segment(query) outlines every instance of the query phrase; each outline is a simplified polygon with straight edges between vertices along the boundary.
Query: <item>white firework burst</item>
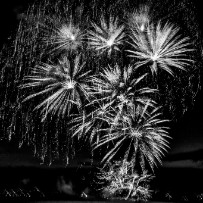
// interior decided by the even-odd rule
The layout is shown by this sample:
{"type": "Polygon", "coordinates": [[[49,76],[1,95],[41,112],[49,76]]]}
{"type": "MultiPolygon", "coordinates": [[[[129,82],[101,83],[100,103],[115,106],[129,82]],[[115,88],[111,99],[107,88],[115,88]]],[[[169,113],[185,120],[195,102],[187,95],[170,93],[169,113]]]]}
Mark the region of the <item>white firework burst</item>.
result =
{"type": "Polygon", "coordinates": [[[51,49],[52,52],[57,51],[67,50],[68,51],[74,51],[78,49],[80,47],[82,47],[82,44],[84,40],[85,36],[84,32],[80,29],[78,25],[75,25],[70,19],[70,22],[66,24],[65,23],[63,24],[55,25],[56,27],[52,29],[51,34],[51,36],[49,36],[49,32],[46,38],[47,43],[51,45],[52,48],[51,49]]]}
{"type": "Polygon", "coordinates": [[[149,190],[149,184],[150,180],[154,177],[151,175],[147,174],[147,171],[144,171],[140,176],[134,169],[134,167],[133,162],[128,162],[128,161],[124,159],[124,160],[111,163],[112,162],[108,163],[107,167],[101,168],[99,173],[97,175],[99,182],[101,181],[101,185],[104,182],[108,184],[106,185],[101,188],[103,193],[104,198],[112,198],[112,197],[125,200],[138,201],[148,201],[151,196],[151,190],[149,190]]]}
{"type": "Polygon", "coordinates": [[[187,70],[187,66],[191,65],[193,61],[189,56],[192,50],[191,43],[188,37],[182,37],[179,33],[179,28],[167,23],[163,27],[160,21],[157,25],[151,24],[148,28],[146,33],[136,31],[136,29],[131,29],[130,39],[131,37],[132,42],[130,43],[131,49],[127,51],[129,52],[129,57],[135,58],[137,60],[135,64],[136,67],[149,66],[151,70],[152,74],[157,73],[158,69],[162,69],[172,75],[174,75],[173,69],[176,68],[182,70],[187,70]]]}
{"type": "Polygon", "coordinates": [[[125,36],[124,31],[124,25],[119,25],[118,18],[117,18],[110,16],[107,23],[107,20],[103,17],[101,17],[100,24],[100,26],[94,23],[92,23],[92,29],[93,30],[89,31],[88,38],[89,44],[92,49],[96,50],[98,54],[101,54],[107,52],[109,56],[110,56],[113,50],[118,51],[120,51],[120,45],[124,44],[123,43],[124,37],[125,36]]]}
{"type": "Polygon", "coordinates": [[[142,114],[136,114],[136,113],[125,116],[125,120],[123,117],[120,117],[120,122],[115,122],[115,118],[113,118],[110,130],[105,132],[105,134],[100,138],[99,143],[95,143],[95,149],[108,144],[112,143],[111,148],[104,157],[102,161],[107,163],[113,159],[115,155],[119,153],[119,156],[122,156],[126,159],[131,160],[134,164],[139,163],[144,172],[147,162],[152,169],[152,171],[157,164],[157,162],[162,163],[161,159],[164,154],[167,150],[169,148],[167,138],[170,138],[168,134],[168,127],[164,126],[164,123],[168,122],[168,120],[164,120],[160,118],[161,114],[158,107],[153,110],[149,110],[149,105],[146,105],[142,110],[142,114]]]}
{"type": "Polygon", "coordinates": [[[131,29],[135,29],[140,32],[144,32],[148,28],[150,21],[150,16],[149,7],[145,5],[142,5],[132,13],[129,14],[128,19],[128,25],[129,25],[131,29]]]}
{"type": "Polygon", "coordinates": [[[136,109],[139,106],[143,106],[150,101],[150,105],[153,106],[156,102],[152,101],[150,95],[151,95],[157,92],[157,90],[146,87],[141,83],[146,79],[147,74],[142,75],[136,78],[134,73],[133,66],[127,66],[122,69],[120,66],[116,65],[114,67],[110,67],[104,69],[103,73],[100,73],[100,77],[93,77],[92,81],[95,92],[95,95],[97,95],[96,101],[104,102],[106,106],[111,106],[117,109],[118,113],[121,114],[125,111],[132,112],[132,109],[136,109]]]}
{"type": "Polygon", "coordinates": [[[74,105],[79,109],[85,99],[88,99],[88,94],[89,88],[87,84],[87,77],[90,71],[84,71],[84,63],[80,64],[80,56],[77,56],[72,64],[66,57],[61,62],[60,60],[58,65],[43,64],[33,69],[32,75],[26,77],[25,79],[29,81],[29,82],[22,85],[22,88],[34,88],[38,89],[38,91],[26,97],[24,101],[30,100],[32,98],[39,96],[47,98],[35,107],[35,109],[41,109],[41,113],[43,114],[43,121],[48,114],[56,114],[59,116],[64,116],[66,113],[68,116],[73,105],[74,105]]]}

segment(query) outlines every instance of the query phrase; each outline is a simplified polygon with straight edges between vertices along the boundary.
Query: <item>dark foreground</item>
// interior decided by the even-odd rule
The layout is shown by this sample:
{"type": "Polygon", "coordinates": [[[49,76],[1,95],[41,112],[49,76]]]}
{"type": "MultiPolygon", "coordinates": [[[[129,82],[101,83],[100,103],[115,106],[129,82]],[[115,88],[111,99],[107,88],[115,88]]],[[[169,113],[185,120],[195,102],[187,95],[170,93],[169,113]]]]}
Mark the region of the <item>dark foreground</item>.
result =
{"type": "MultiPolygon", "coordinates": [[[[88,203],[111,202],[130,202],[128,201],[120,201],[116,200],[109,201],[101,198],[99,192],[95,190],[94,179],[94,172],[90,167],[57,169],[55,168],[19,168],[0,168],[0,203],[12,202],[49,203],[63,203],[67,202],[76,203],[84,202],[88,203]]],[[[203,202],[203,170],[183,170],[163,169],[157,172],[154,182],[151,185],[153,192],[150,203],[161,203],[172,202],[176,203],[181,202],[189,202],[193,203],[198,202],[203,202]]]]}

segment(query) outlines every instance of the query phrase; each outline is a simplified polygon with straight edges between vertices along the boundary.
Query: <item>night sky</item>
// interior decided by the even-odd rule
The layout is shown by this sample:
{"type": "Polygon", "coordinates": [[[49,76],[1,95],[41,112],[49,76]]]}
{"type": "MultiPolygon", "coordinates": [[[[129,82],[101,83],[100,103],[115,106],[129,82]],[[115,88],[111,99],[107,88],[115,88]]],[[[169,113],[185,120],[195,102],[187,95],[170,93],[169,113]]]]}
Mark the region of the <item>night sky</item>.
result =
{"type": "MultiPolygon", "coordinates": [[[[167,171],[168,179],[174,175],[179,176],[183,175],[183,169],[186,171],[184,175],[190,176],[188,170],[197,171],[196,175],[201,176],[198,181],[202,181],[203,177],[203,104],[203,89],[198,94],[193,108],[186,112],[184,116],[176,123],[170,131],[173,138],[170,145],[171,149],[164,159],[163,164],[157,171],[164,174],[164,170],[167,171]],[[177,169],[175,173],[173,170],[177,169]],[[181,171],[178,174],[177,171],[181,171]]],[[[17,144],[13,143],[8,143],[4,142],[0,142],[0,171],[5,167],[22,167],[20,166],[29,167],[47,167],[40,165],[40,160],[34,158],[31,150],[25,146],[19,150],[17,144]]],[[[24,7],[23,4],[27,1],[19,0],[12,1],[10,0],[6,0],[7,4],[6,4],[1,1],[0,6],[0,41],[1,45],[5,42],[9,35],[15,27],[20,17],[20,14],[24,7]]],[[[199,19],[202,19],[200,14],[202,8],[200,4],[196,6],[199,8],[199,19]]],[[[80,161],[76,159],[73,163],[73,165],[77,165],[80,161]]],[[[51,168],[61,166],[56,164],[50,167],[51,168]]],[[[191,177],[191,181],[193,181],[195,177],[191,177]]],[[[200,20],[200,26],[203,27],[200,20]]],[[[81,158],[85,160],[85,157],[81,158]]]]}

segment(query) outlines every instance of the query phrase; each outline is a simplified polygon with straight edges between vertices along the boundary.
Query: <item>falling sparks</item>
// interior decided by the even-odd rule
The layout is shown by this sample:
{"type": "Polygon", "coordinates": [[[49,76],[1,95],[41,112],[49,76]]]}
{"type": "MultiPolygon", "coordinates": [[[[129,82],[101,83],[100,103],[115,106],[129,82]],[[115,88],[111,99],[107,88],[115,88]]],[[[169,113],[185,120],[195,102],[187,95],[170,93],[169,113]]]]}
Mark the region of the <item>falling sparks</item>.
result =
{"type": "MultiPolygon", "coordinates": [[[[188,33],[163,18],[155,20],[152,14],[153,4],[132,4],[132,8],[123,7],[114,13],[105,11],[105,6],[100,6],[99,1],[92,1],[88,5],[83,1],[51,1],[47,0],[34,5],[26,12],[25,17],[20,23],[16,35],[2,51],[0,55],[2,68],[0,82],[2,86],[0,111],[1,123],[1,135],[7,135],[6,139],[11,140],[19,137],[19,148],[25,143],[32,148],[34,155],[39,157],[42,162],[50,164],[56,159],[61,159],[68,165],[75,153],[75,139],[80,146],[85,145],[84,140],[88,142],[92,150],[96,148],[103,150],[103,145],[108,148],[104,160],[112,160],[118,151],[129,155],[125,150],[118,150],[131,141],[132,150],[128,157],[137,156],[133,147],[145,156],[141,163],[148,161],[152,169],[157,162],[161,162],[162,153],[169,146],[166,141],[168,128],[163,127],[162,120],[156,117],[156,107],[161,101],[164,108],[176,115],[176,109],[184,113],[198,92],[194,87],[193,82],[199,74],[193,51],[193,39],[181,34],[188,33]],[[152,76],[160,74],[160,78],[152,76]],[[181,97],[181,101],[177,100],[177,96],[181,97]],[[147,151],[147,143],[151,149],[147,151]],[[194,72],[198,72],[195,76],[194,72]]],[[[113,6],[109,5],[111,10],[122,4],[120,0],[113,6]]]]}

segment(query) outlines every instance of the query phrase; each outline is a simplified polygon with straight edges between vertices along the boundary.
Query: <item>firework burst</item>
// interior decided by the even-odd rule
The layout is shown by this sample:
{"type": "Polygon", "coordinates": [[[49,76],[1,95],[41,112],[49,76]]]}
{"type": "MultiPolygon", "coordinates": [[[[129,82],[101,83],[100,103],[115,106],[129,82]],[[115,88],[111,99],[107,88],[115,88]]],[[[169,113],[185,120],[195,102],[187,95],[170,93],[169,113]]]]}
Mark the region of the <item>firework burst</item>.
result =
{"type": "Polygon", "coordinates": [[[52,53],[64,51],[63,50],[70,52],[78,50],[79,47],[82,47],[82,44],[84,40],[85,36],[84,32],[82,32],[78,25],[74,25],[74,24],[71,19],[70,22],[66,24],[65,23],[63,24],[56,25],[56,28],[53,28],[50,35],[48,34],[46,38],[47,43],[50,44],[52,53]]]}
{"type": "Polygon", "coordinates": [[[157,90],[149,88],[144,86],[144,81],[147,75],[147,74],[142,75],[136,78],[134,73],[135,73],[132,66],[127,66],[122,69],[120,66],[116,65],[112,68],[110,66],[104,70],[103,73],[100,73],[100,77],[93,77],[93,84],[95,92],[95,95],[97,95],[97,101],[104,102],[107,106],[111,106],[117,109],[118,113],[122,113],[123,111],[127,110],[127,112],[131,112],[140,105],[143,106],[150,101],[150,105],[153,106],[155,102],[151,100],[150,96],[157,92],[157,90]]]}
{"type": "Polygon", "coordinates": [[[124,145],[127,149],[124,154],[124,158],[131,161],[135,164],[139,163],[144,172],[146,165],[146,161],[151,166],[152,171],[157,164],[157,160],[161,164],[161,158],[167,150],[168,146],[167,138],[169,138],[167,130],[168,128],[162,125],[169,120],[163,120],[159,118],[161,114],[158,107],[151,111],[152,110],[147,109],[150,107],[147,104],[142,110],[142,114],[136,114],[136,113],[120,117],[119,122],[115,122],[113,117],[111,126],[104,136],[102,136],[98,143],[95,144],[95,149],[108,144],[112,143],[112,147],[104,157],[103,160],[107,163],[114,158],[114,157],[124,145]]]}
{"type": "Polygon", "coordinates": [[[191,4],[170,2],[159,2],[145,1],[146,5],[139,6],[141,2],[125,0],[109,1],[92,0],[88,4],[82,0],[77,1],[63,0],[54,1],[50,0],[37,1],[22,16],[17,32],[0,53],[2,67],[0,81],[2,87],[0,112],[1,138],[10,140],[14,137],[19,140],[19,148],[24,143],[30,146],[36,155],[44,162],[62,158],[68,164],[71,157],[77,150],[77,145],[84,146],[84,141],[78,142],[78,138],[86,138],[94,149],[99,148],[104,161],[120,158],[120,151],[127,161],[131,161],[143,169],[148,162],[153,169],[157,162],[161,162],[162,153],[167,147],[167,129],[161,125],[163,120],[159,119],[157,110],[152,111],[158,103],[164,107],[164,112],[168,113],[175,117],[179,116],[179,111],[186,111],[196,95],[194,83],[199,75],[199,68],[203,58],[198,56],[201,45],[196,18],[191,4]],[[181,25],[181,30],[169,23],[164,23],[167,20],[181,25]],[[192,37],[192,44],[189,38],[182,36],[182,29],[192,37]],[[180,9],[175,9],[183,4],[186,4],[180,9]],[[197,48],[194,54],[192,46],[197,48]],[[162,77],[151,77],[156,74],[162,77]],[[172,9],[176,11],[169,14],[172,9]],[[176,73],[176,77],[170,77],[176,73]],[[125,147],[130,148],[126,152],[125,147]],[[181,70],[190,70],[186,72],[181,70]],[[194,63],[192,59],[196,59],[194,63]]]}
{"type": "Polygon", "coordinates": [[[102,18],[101,16],[100,26],[94,23],[92,23],[92,29],[93,30],[89,31],[88,39],[90,47],[96,51],[97,53],[102,54],[106,52],[107,52],[109,56],[110,56],[113,50],[118,51],[120,51],[120,47],[123,43],[124,37],[125,36],[124,31],[124,25],[119,25],[118,18],[117,18],[110,16],[109,21],[108,23],[103,16],[102,18]]]}
{"type": "Polygon", "coordinates": [[[104,70],[103,73],[100,73],[100,77],[95,76],[91,77],[92,84],[91,89],[91,100],[86,106],[86,107],[90,106],[91,109],[88,113],[84,110],[83,114],[77,114],[73,120],[73,136],[78,135],[76,136],[88,135],[89,139],[92,144],[94,142],[99,143],[100,135],[104,132],[109,131],[112,125],[112,121],[117,122],[121,121],[121,116],[123,120],[125,115],[133,113],[139,114],[142,108],[147,104],[152,107],[155,105],[155,101],[151,99],[150,95],[154,95],[157,91],[156,89],[151,89],[147,87],[142,87],[143,84],[141,85],[147,74],[141,76],[135,79],[133,69],[131,66],[124,67],[123,71],[117,64],[114,68],[109,67],[104,70]]]}
{"type": "Polygon", "coordinates": [[[88,91],[87,78],[89,71],[84,72],[84,63],[80,64],[80,56],[77,56],[75,59],[73,64],[65,57],[63,61],[59,61],[58,65],[43,64],[33,69],[32,75],[25,77],[25,80],[30,82],[23,84],[21,88],[41,88],[43,89],[30,95],[25,98],[24,102],[40,95],[45,98],[42,102],[35,107],[35,109],[40,109],[43,116],[43,121],[49,113],[53,115],[56,114],[59,116],[64,116],[65,114],[69,115],[72,107],[74,105],[79,109],[85,99],[88,99],[88,91]]]}
{"type": "Polygon", "coordinates": [[[141,6],[132,13],[129,14],[128,19],[128,24],[131,29],[134,29],[138,31],[138,32],[142,32],[146,31],[149,26],[150,20],[149,7],[145,5],[143,5],[141,6]]]}
{"type": "Polygon", "coordinates": [[[181,37],[179,33],[179,28],[167,23],[163,27],[160,22],[156,25],[151,24],[148,28],[146,33],[139,32],[135,29],[131,29],[131,33],[130,38],[132,39],[132,43],[130,43],[132,50],[128,50],[129,54],[129,57],[135,58],[137,60],[135,64],[136,67],[149,66],[151,70],[152,74],[157,74],[158,69],[162,69],[172,75],[174,74],[173,71],[174,68],[177,68],[181,70],[187,70],[186,67],[190,65],[194,61],[189,58],[189,54],[194,50],[190,48],[191,44],[188,37],[181,37]]]}
{"type": "Polygon", "coordinates": [[[126,160],[122,160],[124,161],[117,161],[112,164],[113,163],[108,163],[107,167],[101,169],[97,176],[100,182],[101,180],[101,184],[106,183],[107,183],[107,186],[103,187],[102,190],[103,196],[106,198],[112,197],[120,199],[124,199],[126,200],[128,199],[138,201],[147,201],[151,196],[151,192],[149,188],[148,182],[154,177],[152,176],[147,174],[147,171],[145,171],[140,175],[139,176],[137,172],[135,172],[133,163],[126,160]]]}

